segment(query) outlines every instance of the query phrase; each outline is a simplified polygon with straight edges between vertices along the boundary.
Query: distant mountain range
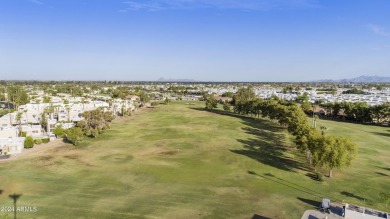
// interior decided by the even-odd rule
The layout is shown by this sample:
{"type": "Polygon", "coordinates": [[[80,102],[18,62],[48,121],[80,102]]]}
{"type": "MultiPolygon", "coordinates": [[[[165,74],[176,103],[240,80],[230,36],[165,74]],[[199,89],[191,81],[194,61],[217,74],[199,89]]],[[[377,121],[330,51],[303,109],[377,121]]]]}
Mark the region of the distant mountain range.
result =
{"type": "Polygon", "coordinates": [[[159,82],[198,82],[198,81],[191,79],[166,79],[162,77],[163,78],[159,78],[158,81],[159,82]]]}
{"type": "Polygon", "coordinates": [[[376,76],[360,76],[355,78],[347,79],[336,80],[328,79],[315,81],[313,82],[318,82],[335,83],[390,83],[390,77],[376,76]]]}

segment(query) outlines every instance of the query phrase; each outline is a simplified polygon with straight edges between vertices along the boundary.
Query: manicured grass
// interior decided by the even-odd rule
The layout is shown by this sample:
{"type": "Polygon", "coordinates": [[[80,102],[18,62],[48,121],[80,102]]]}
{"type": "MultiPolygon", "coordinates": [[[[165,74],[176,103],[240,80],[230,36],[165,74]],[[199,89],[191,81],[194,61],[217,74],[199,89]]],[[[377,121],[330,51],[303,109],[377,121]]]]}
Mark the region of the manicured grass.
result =
{"type": "MultiPolygon", "coordinates": [[[[124,121],[116,121],[111,130],[95,139],[88,139],[76,148],[70,145],[31,155],[20,160],[16,160],[0,164],[0,190],[4,190],[0,197],[0,206],[11,206],[13,201],[7,196],[14,193],[23,194],[16,204],[20,206],[38,206],[38,212],[32,213],[18,212],[19,218],[250,218],[255,214],[272,218],[300,218],[305,209],[314,208],[323,197],[389,210],[379,199],[380,191],[390,191],[390,128],[374,127],[320,120],[317,126],[324,125],[328,127],[327,134],[352,136],[359,145],[360,154],[351,167],[341,171],[334,171],[335,179],[326,179],[322,183],[312,179],[312,175],[302,155],[295,149],[286,130],[275,125],[266,120],[257,120],[226,115],[220,115],[220,111],[210,112],[202,110],[203,104],[187,105],[182,102],[156,108],[132,117],[124,121]]],[[[0,211],[0,218],[5,214],[0,211]]]]}

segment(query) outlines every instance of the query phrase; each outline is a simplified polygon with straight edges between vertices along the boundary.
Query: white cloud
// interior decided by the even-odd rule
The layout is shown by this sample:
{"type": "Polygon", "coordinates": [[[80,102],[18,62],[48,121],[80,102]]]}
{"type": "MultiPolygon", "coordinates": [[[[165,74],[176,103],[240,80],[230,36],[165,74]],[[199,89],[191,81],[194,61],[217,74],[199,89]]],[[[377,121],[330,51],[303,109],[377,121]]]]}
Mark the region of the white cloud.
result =
{"type": "Polygon", "coordinates": [[[390,32],[387,32],[385,28],[381,26],[373,24],[368,24],[367,27],[368,28],[374,33],[378,35],[384,36],[386,37],[390,37],[390,32]]]}
{"type": "Polygon", "coordinates": [[[44,3],[42,1],[38,0],[27,0],[30,2],[36,4],[42,5],[44,3]]]}
{"type": "Polygon", "coordinates": [[[158,11],[161,10],[171,10],[194,9],[206,8],[213,9],[217,9],[221,10],[225,9],[248,10],[264,10],[281,9],[279,10],[288,9],[298,9],[319,7],[318,0],[132,0],[123,2],[127,7],[120,12],[135,10],[158,11]]]}

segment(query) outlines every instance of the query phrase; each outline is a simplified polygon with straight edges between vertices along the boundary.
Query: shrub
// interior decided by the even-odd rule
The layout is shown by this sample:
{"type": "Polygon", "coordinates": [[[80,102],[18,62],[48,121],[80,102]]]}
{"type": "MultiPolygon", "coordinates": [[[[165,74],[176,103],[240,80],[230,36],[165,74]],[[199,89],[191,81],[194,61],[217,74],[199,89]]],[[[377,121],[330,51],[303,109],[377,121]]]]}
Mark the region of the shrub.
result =
{"type": "Polygon", "coordinates": [[[26,132],[22,132],[21,135],[21,137],[26,137],[26,132]]]}
{"type": "Polygon", "coordinates": [[[44,138],[43,140],[42,138],[42,143],[49,143],[50,141],[50,139],[48,138],[44,138]]]}
{"type": "Polygon", "coordinates": [[[318,181],[323,182],[324,180],[324,175],[322,173],[318,172],[315,173],[318,181]]]}
{"type": "Polygon", "coordinates": [[[29,136],[25,138],[24,144],[24,148],[33,148],[34,144],[34,141],[32,137],[30,136],[29,136]]]}
{"type": "Polygon", "coordinates": [[[57,127],[53,130],[53,133],[58,137],[64,137],[64,130],[61,125],[57,127]]]}
{"type": "Polygon", "coordinates": [[[35,139],[35,144],[40,145],[38,144],[42,144],[42,139],[35,139]]]}
{"type": "Polygon", "coordinates": [[[81,128],[77,127],[73,127],[71,128],[66,130],[66,139],[74,145],[76,146],[79,142],[83,140],[84,136],[83,130],[81,128]]]}

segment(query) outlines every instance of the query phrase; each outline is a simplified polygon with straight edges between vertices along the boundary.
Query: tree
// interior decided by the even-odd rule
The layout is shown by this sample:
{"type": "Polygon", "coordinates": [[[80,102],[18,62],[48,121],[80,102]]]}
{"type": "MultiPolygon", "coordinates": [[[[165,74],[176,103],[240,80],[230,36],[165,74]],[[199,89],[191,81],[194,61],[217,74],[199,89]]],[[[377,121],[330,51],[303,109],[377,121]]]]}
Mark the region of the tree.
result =
{"type": "Polygon", "coordinates": [[[358,88],[354,88],[346,91],[343,91],[342,94],[364,94],[366,93],[362,90],[356,89],[358,88]]]}
{"type": "Polygon", "coordinates": [[[357,146],[351,139],[343,137],[326,136],[322,137],[316,138],[315,145],[312,150],[314,161],[316,165],[329,168],[329,177],[333,177],[333,169],[336,168],[340,169],[344,167],[350,166],[352,161],[355,157],[357,153],[357,146]]]}
{"type": "Polygon", "coordinates": [[[81,104],[82,103],[83,110],[84,112],[85,104],[86,103],[88,103],[88,100],[87,102],[85,98],[82,98],[81,104]]]}
{"type": "Polygon", "coordinates": [[[122,117],[125,116],[126,110],[125,106],[126,105],[122,104],[121,111],[121,115],[122,117]]]}
{"type": "Polygon", "coordinates": [[[22,132],[22,126],[21,122],[22,114],[21,112],[18,112],[16,116],[16,119],[18,123],[19,129],[19,138],[21,136],[22,132]]]}
{"type": "Polygon", "coordinates": [[[316,128],[317,122],[318,118],[319,119],[318,115],[313,115],[313,127],[316,128]]]}
{"type": "Polygon", "coordinates": [[[205,105],[206,105],[205,107],[207,110],[211,110],[215,108],[217,108],[218,103],[217,102],[215,98],[213,97],[215,96],[210,96],[206,101],[205,105]]]}
{"type": "Polygon", "coordinates": [[[65,132],[66,136],[66,139],[74,145],[77,146],[78,143],[83,140],[84,136],[83,130],[81,128],[77,127],[73,127],[69,129],[68,128],[65,132]]]}
{"type": "Polygon", "coordinates": [[[71,107],[68,105],[66,105],[67,115],[67,122],[70,122],[70,113],[71,107]]]}
{"type": "Polygon", "coordinates": [[[38,107],[38,114],[40,111],[40,104],[41,100],[36,99],[35,101],[38,107]]]}
{"type": "Polygon", "coordinates": [[[312,113],[313,109],[312,105],[307,101],[305,101],[301,103],[301,107],[304,112],[308,114],[311,113],[312,113]]]}
{"type": "Polygon", "coordinates": [[[63,125],[60,125],[56,127],[53,131],[54,134],[58,137],[64,137],[65,133],[65,131],[62,126],[63,125]]]}
{"type": "Polygon", "coordinates": [[[29,98],[27,93],[22,87],[18,86],[9,86],[7,89],[7,91],[8,101],[13,103],[16,108],[17,110],[21,104],[22,105],[29,103],[29,98]]]}
{"type": "Polygon", "coordinates": [[[223,97],[228,97],[233,98],[234,94],[233,92],[226,92],[221,95],[223,97]]]}
{"type": "Polygon", "coordinates": [[[248,87],[244,88],[240,88],[237,92],[233,97],[234,111],[240,114],[244,113],[245,109],[245,104],[248,102],[256,100],[256,95],[251,86],[248,87]]]}
{"type": "Polygon", "coordinates": [[[171,101],[169,98],[166,98],[164,101],[165,106],[166,105],[169,105],[171,101]]]}
{"type": "Polygon", "coordinates": [[[298,103],[308,102],[309,101],[309,97],[307,92],[306,92],[302,95],[300,95],[296,97],[295,101],[298,103]]]}
{"type": "Polygon", "coordinates": [[[390,121],[390,103],[382,103],[384,104],[372,106],[371,109],[371,113],[370,113],[372,120],[373,120],[378,123],[387,122],[385,121],[390,121]]]}
{"type": "Polygon", "coordinates": [[[29,123],[28,120],[28,113],[27,115],[28,109],[25,109],[23,112],[25,113],[26,119],[26,123],[28,124],[29,123]]]}
{"type": "Polygon", "coordinates": [[[33,148],[34,144],[34,141],[32,137],[30,136],[29,136],[25,138],[24,144],[24,148],[33,148]]]}
{"type": "Polygon", "coordinates": [[[41,114],[41,118],[40,122],[42,127],[45,128],[46,128],[47,124],[47,119],[46,114],[47,114],[46,110],[41,114]]]}
{"type": "Polygon", "coordinates": [[[223,109],[226,111],[230,112],[231,108],[230,104],[227,102],[226,101],[223,105],[223,109]]]}
{"type": "Polygon", "coordinates": [[[327,130],[327,127],[322,125],[323,126],[320,126],[322,136],[325,136],[325,130],[327,130]]]}
{"type": "Polygon", "coordinates": [[[115,117],[109,112],[104,112],[103,109],[99,108],[94,110],[83,112],[82,115],[85,119],[77,123],[77,127],[81,128],[84,133],[86,136],[95,137],[99,134],[103,133],[104,131],[110,127],[110,123],[115,117]]]}
{"type": "Polygon", "coordinates": [[[150,98],[147,93],[143,92],[141,92],[140,95],[140,100],[144,103],[146,103],[150,101],[150,98]]]}
{"type": "Polygon", "coordinates": [[[44,96],[43,99],[43,103],[50,103],[51,101],[51,97],[49,96],[44,96]]]}

